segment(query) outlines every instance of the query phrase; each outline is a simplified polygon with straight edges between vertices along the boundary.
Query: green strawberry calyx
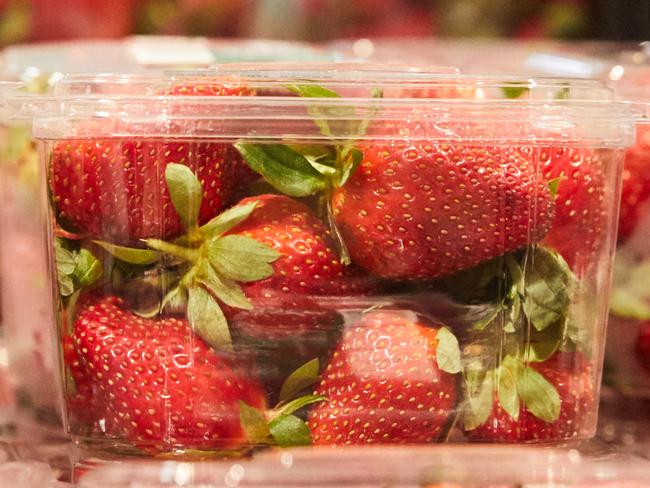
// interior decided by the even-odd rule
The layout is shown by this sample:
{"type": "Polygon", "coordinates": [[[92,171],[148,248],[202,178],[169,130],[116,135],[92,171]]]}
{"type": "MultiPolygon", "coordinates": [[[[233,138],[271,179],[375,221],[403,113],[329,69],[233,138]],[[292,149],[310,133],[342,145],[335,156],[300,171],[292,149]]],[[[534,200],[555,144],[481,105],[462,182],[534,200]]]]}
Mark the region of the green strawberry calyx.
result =
{"type": "Polygon", "coordinates": [[[468,309],[463,326],[469,326],[468,341],[463,350],[463,356],[466,401],[463,406],[465,430],[472,430],[485,423],[493,409],[495,400],[516,421],[523,406],[537,418],[550,423],[559,417],[560,400],[557,389],[530,365],[544,362],[559,350],[585,349],[582,326],[571,312],[571,304],[579,291],[578,281],[563,258],[554,250],[538,245],[496,258],[437,282],[435,288],[453,294],[459,310],[468,309]],[[494,349],[495,337],[499,337],[498,350],[494,349]]]}
{"type": "Polygon", "coordinates": [[[102,276],[103,270],[101,263],[90,250],[82,247],[77,250],[66,247],[66,242],[62,239],[57,237],[55,240],[55,257],[59,292],[62,297],[69,297],[81,290],[82,288],[90,286],[102,276]]]}
{"type": "Polygon", "coordinates": [[[141,315],[154,316],[168,310],[186,309],[187,318],[194,331],[215,349],[231,349],[232,345],[229,327],[221,305],[249,311],[254,307],[242,290],[240,283],[262,280],[271,276],[274,271],[271,264],[281,256],[278,252],[254,239],[240,235],[224,235],[251,215],[257,205],[255,201],[226,210],[202,226],[197,225],[203,192],[200,182],[189,167],[171,162],[166,168],[165,176],[172,202],[188,233],[171,242],[155,239],[144,239],[147,249],[124,247],[101,241],[94,242],[124,264],[139,266],[155,266],[159,263],[164,263],[166,269],[173,268],[174,272],[167,273],[166,292],[162,300],[147,311],[140,311],[141,315]]]}
{"type": "Polygon", "coordinates": [[[632,244],[627,243],[617,250],[614,266],[612,292],[610,302],[610,310],[613,315],[626,319],[641,320],[650,320],[650,260],[632,244]]]}
{"type": "Polygon", "coordinates": [[[481,369],[480,362],[475,362],[466,371],[466,404],[464,410],[463,421],[465,429],[469,431],[477,428],[486,422],[493,410],[493,404],[496,397],[500,406],[513,420],[517,421],[523,408],[544,422],[553,423],[560,417],[561,399],[554,385],[534,368],[515,356],[507,355],[502,360],[498,367],[485,371],[481,369]]]}
{"type": "Polygon", "coordinates": [[[280,392],[280,401],[274,408],[263,412],[240,400],[240,422],[250,443],[256,445],[276,445],[282,447],[289,447],[309,445],[312,443],[310,430],[305,421],[295,414],[300,409],[319,402],[326,401],[326,397],[312,394],[304,394],[304,392],[319,380],[319,359],[313,359],[295,370],[285,381],[280,392]]]}
{"type": "MultiPolygon", "coordinates": [[[[369,110],[369,115],[359,122],[355,107],[347,106],[337,106],[325,107],[314,105],[308,108],[309,113],[323,135],[336,140],[327,145],[305,144],[252,144],[241,141],[234,145],[250,168],[261,175],[269,184],[282,193],[292,197],[304,197],[316,194],[321,195],[319,213],[327,222],[340,249],[341,259],[344,264],[350,264],[350,257],[344,242],[334,223],[331,204],[331,197],[335,189],[344,185],[362,162],[363,153],[355,147],[356,139],[367,131],[373,112],[369,110]]],[[[301,97],[312,98],[341,98],[337,93],[326,88],[313,85],[290,85],[286,87],[301,97]]],[[[383,93],[379,90],[373,90],[372,98],[380,98],[383,93]]]]}

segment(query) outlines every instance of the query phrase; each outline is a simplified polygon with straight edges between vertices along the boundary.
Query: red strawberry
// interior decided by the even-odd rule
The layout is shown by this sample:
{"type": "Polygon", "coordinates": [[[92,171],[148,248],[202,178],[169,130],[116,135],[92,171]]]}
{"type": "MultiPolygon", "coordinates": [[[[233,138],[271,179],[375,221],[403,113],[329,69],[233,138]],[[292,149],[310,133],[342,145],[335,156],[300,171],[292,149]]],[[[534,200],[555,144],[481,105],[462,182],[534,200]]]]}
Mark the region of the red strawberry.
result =
{"type": "Polygon", "coordinates": [[[255,337],[268,339],[289,338],[295,334],[324,329],[331,329],[332,324],[337,322],[336,318],[318,305],[317,296],[339,296],[365,293],[370,289],[369,284],[354,268],[346,267],[340,262],[334,242],[325,226],[306,205],[283,195],[263,195],[242,200],[237,206],[258,202],[252,214],[229,232],[251,238],[278,252],[282,256],[273,262],[273,274],[265,279],[242,284],[242,289],[254,306],[252,311],[231,310],[229,314],[240,328],[244,328],[247,334],[255,337]]]}
{"type": "Polygon", "coordinates": [[[639,221],[643,215],[644,205],[650,198],[650,130],[640,125],[637,130],[637,144],[626,151],[623,174],[619,226],[619,242],[629,237],[636,228],[639,221]]]}
{"type": "Polygon", "coordinates": [[[165,94],[179,96],[255,96],[255,91],[239,81],[234,79],[227,81],[212,81],[197,83],[192,81],[174,85],[170,89],[163,92],[165,94]]]}
{"type": "MultiPolygon", "coordinates": [[[[346,184],[335,191],[332,202],[336,221],[350,252],[353,262],[382,277],[409,279],[432,278],[450,274],[535,242],[542,238],[548,230],[552,214],[552,201],[545,182],[536,173],[532,151],[510,146],[480,146],[457,143],[433,143],[407,137],[401,140],[362,146],[363,162],[346,184]]],[[[407,128],[412,135],[433,133],[420,124],[407,128]]]]}
{"type": "Polygon", "coordinates": [[[594,253],[601,249],[607,221],[604,211],[604,195],[605,191],[603,169],[603,163],[596,153],[589,150],[574,148],[543,148],[540,154],[540,162],[545,178],[549,181],[558,179],[558,189],[555,201],[555,215],[551,230],[544,241],[556,249],[576,272],[581,268],[588,265],[594,253]]]}
{"type": "Polygon", "coordinates": [[[179,216],[172,205],[165,179],[165,167],[174,162],[188,165],[203,183],[204,197],[199,218],[202,223],[218,214],[232,193],[233,183],[233,158],[240,157],[230,145],[200,142],[172,142],[137,140],[103,140],[83,139],[59,142],[54,146],[51,157],[49,183],[58,217],[72,225],[80,233],[89,234],[94,238],[121,244],[135,243],[140,239],[154,237],[168,239],[177,236],[184,230],[179,216]]]}
{"type": "Polygon", "coordinates": [[[477,428],[466,433],[473,440],[498,442],[557,441],[586,436],[583,425],[589,425],[595,414],[596,405],[594,397],[592,371],[586,359],[579,353],[558,352],[546,361],[537,363],[530,363],[530,366],[543,376],[557,391],[560,401],[559,417],[553,422],[549,423],[537,417],[523,405],[520,409],[518,420],[513,419],[503,408],[495,396],[491,412],[487,420],[477,428]]]}
{"type": "Polygon", "coordinates": [[[323,222],[317,218],[307,206],[286,196],[269,194],[244,199],[237,205],[244,205],[254,201],[258,202],[252,214],[228,233],[244,235],[264,244],[280,253],[281,257],[273,263],[274,274],[266,279],[245,284],[243,287],[248,297],[273,298],[267,293],[276,292],[288,297],[295,294],[308,295],[339,295],[352,294],[359,291],[359,281],[352,279],[354,275],[339,260],[335,244],[323,222]]]}
{"type": "MultiPolygon", "coordinates": [[[[93,391],[93,384],[92,380],[81,361],[78,354],[72,337],[68,336],[64,336],[62,342],[64,363],[66,367],[66,390],[66,401],[71,425],[84,424],[93,424],[99,421],[103,414],[105,406],[99,400],[99,392],[93,391]]],[[[96,424],[94,428],[98,428],[96,424]]]]}
{"type": "Polygon", "coordinates": [[[646,321],[639,324],[639,329],[636,346],[637,356],[644,367],[650,370],[650,321],[646,321]]]}
{"type": "MultiPolygon", "coordinates": [[[[239,417],[239,402],[243,401],[256,408],[264,408],[265,399],[255,377],[243,363],[234,364],[230,358],[216,353],[202,340],[192,332],[187,322],[176,318],[144,319],[123,308],[123,301],[115,296],[90,300],[81,306],[74,323],[73,341],[82,369],[69,364],[77,381],[92,382],[95,405],[104,405],[103,418],[98,419],[108,437],[122,437],[137,445],[161,451],[177,448],[194,449],[236,448],[246,441],[239,417]]],[[[72,402],[68,408],[78,409],[82,406],[72,402]]]]}
{"type": "MultiPolygon", "coordinates": [[[[169,239],[178,235],[184,230],[179,217],[171,204],[164,177],[167,164],[180,163],[190,167],[202,183],[204,194],[199,220],[202,224],[216,215],[230,199],[237,185],[252,178],[252,174],[237,151],[230,144],[198,142],[170,142],[129,139],[108,140],[82,139],[61,142],[55,145],[51,155],[50,186],[60,218],[66,220],[79,231],[104,240],[122,244],[132,244],[143,238],[169,239]]],[[[177,84],[160,94],[174,96],[212,96],[217,97],[252,96],[254,92],[236,80],[177,84]]],[[[128,126],[119,128],[122,132],[130,130],[128,126]]]]}
{"type": "Polygon", "coordinates": [[[411,311],[370,311],[347,330],[332,354],[315,394],[325,396],[328,400],[315,406],[309,414],[309,423],[314,444],[422,443],[436,440],[442,432],[455,406],[457,392],[455,376],[440,369],[437,356],[441,328],[422,319],[411,311]]]}

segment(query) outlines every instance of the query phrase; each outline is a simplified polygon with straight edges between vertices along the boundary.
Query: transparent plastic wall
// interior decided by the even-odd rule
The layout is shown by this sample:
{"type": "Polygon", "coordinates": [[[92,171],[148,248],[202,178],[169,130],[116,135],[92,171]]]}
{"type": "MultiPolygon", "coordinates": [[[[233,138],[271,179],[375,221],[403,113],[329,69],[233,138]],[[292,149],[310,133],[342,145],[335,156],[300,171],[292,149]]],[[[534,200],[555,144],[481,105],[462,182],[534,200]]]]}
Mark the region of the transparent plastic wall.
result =
{"type": "Polygon", "coordinates": [[[273,446],[459,442],[558,442],[590,438],[595,430],[623,150],[632,140],[633,113],[596,82],[462,77],[448,70],[429,72],[403,68],[248,66],[166,76],[70,77],[57,84],[55,100],[44,98],[34,122],[49,196],[56,319],[50,331],[59,343],[67,429],[82,447],[144,455],[240,452],[273,446]]]}

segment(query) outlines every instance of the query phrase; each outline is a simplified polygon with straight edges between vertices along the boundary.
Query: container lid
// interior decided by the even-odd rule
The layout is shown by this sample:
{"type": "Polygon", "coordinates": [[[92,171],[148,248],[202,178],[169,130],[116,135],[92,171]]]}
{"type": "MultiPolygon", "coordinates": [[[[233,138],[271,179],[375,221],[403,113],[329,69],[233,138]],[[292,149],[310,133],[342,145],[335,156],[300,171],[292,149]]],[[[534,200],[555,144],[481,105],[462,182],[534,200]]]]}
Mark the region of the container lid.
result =
{"type": "Polygon", "coordinates": [[[554,78],[481,77],[458,75],[453,68],[431,68],[339,63],[282,63],[258,64],[224,65],[201,71],[118,75],[74,75],[65,77],[56,83],[53,96],[28,100],[14,98],[21,112],[35,116],[35,136],[40,138],[115,137],[215,138],[224,140],[287,141],[315,141],[379,139],[390,140],[408,130],[408,139],[447,140],[471,140],[479,142],[519,141],[534,143],[555,143],[603,146],[622,146],[631,143],[633,111],[628,105],[613,102],[613,92],[597,81],[554,78]]]}

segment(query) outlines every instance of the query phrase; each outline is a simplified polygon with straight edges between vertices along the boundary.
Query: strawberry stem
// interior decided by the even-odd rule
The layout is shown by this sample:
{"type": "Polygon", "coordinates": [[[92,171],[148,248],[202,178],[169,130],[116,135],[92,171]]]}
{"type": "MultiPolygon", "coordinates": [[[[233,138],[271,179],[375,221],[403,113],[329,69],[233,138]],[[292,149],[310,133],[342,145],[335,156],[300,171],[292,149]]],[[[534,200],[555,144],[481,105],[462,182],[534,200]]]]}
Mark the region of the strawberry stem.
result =
{"type": "Polygon", "coordinates": [[[194,264],[199,260],[200,256],[199,250],[185,247],[157,239],[146,239],[144,241],[149,248],[160,251],[186,261],[188,261],[194,264]]]}
{"type": "Polygon", "coordinates": [[[331,198],[331,195],[327,195],[326,212],[327,222],[337,246],[339,253],[341,262],[345,265],[349,265],[351,262],[351,258],[346,244],[342,235],[337,227],[333,213],[331,198]]]}

